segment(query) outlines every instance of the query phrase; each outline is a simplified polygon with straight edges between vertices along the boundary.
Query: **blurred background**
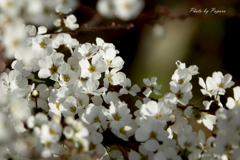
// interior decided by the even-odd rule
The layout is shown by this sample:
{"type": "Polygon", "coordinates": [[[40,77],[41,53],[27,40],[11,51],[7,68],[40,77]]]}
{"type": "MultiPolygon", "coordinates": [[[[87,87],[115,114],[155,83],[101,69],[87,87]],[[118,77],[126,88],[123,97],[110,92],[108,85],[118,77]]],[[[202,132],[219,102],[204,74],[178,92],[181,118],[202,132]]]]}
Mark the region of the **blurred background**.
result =
{"type": "MultiPolygon", "coordinates": [[[[90,42],[95,43],[95,38],[100,37],[107,42],[113,43],[120,52],[120,56],[124,59],[125,63],[123,70],[132,81],[133,85],[136,83],[143,87],[143,78],[158,77],[157,83],[162,84],[161,94],[163,94],[169,91],[169,83],[172,75],[176,67],[175,62],[179,60],[188,66],[193,65],[198,65],[200,74],[193,78],[193,83],[198,82],[198,76],[204,79],[208,76],[211,76],[214,71],[222,71],[224,75],[228,73],[232,74],[237,85],[239,85],[240,75],[238,71],[238,62],[239,44],[238,40],[240,33],[239,28],[240,24],[239,13],[240,2],[236,0],[224,0],[226,1],[213,0],[209,1],[205,0],[198,0],[194,1],[186,0],[180,2],[176,0],[169,1],[165,0],[153,0],[149,1],[145,1],[145,7],[141,15],[136,20],[124,22],[118,19],[100,19],[97,25],[106,25],[112,22],[122,24],[133,23],[135,27],[129,30],[125,29],[111,30],[104,30],[96,32],[80,32],[77,36],[81,43],[90,42]],[[191,7],[204,10],[214,8],[227,11],[222,14],[195,14],[186,18],[171,18],[171,16],[176,17],[182,15],[188,15],[191,7]],[[169,16],[165,16],[154,17],[148,12],[153,12],[165,7],[167,7],[167,11],[171,12],[169,16]]],[[[80,24],[87,22],[96,14],[96,0],[81,0],[81,6],[75,13],[80,24]],[[88,12],[84,12],[85,5],[89,7],[88,12]]],[[[201,96],[199,88],[195,87],[193,91],[194,95],[201,96]]],[[[230,90],[230,95],[233,93],[230,90]]]]}
{"type": "MultiPolygon", "coordinates": [[[[234,0],[227,0],[223,1],[215,0],[207,1],[209,0],[185,0],[181,1],[173,0],[153,0],[149,1],[145,1],[145,7],[143,12],[135,21],[124,22],[118,19],[104,19],[97,25],[105,25],[113,22],[122,24],[130,22],[134,24],[134,28],[129,30],[124,29],[114,30],[107,30],[96,32],[86,32],[78,35],[81,43],[90,42],[95,43],[95,37],[101,37],[107,42],[113,43],[120,52],[120,55],[125,62],[123,70],[132,81],[132,84],[137,84],[141,87],[144,86],[143,78],[158,77],[157,83],[162,85],[160,93],[164,94],[170,91],[169,84],[172,75],[176,67],[175,62],[179,60],[187,65],[185,66],[196,65],[199,67],[199,75],[194,76],[192,80],[193,86],[193,92],[194,98],[189,102],[192,103],[202,97],[198,83],[198,77],[202,77],[205,81],[208,76],[212,76],[213,71],[222,71],[223,75],[230,73],[233,77],[233,81],[235,82],[235,86],[240,85],[239,59],[240,47],[239,39],[240,35],[240,12],[239,14],[240,1],[234,0]],[[214,8],[227,11],[221,14],[195,14],[186,18],[170,18],[182,15],[188,15],[191,7],[193,7],[204,10],[214,8]],[[147,13],[156,11],[160,8],[166,7],[168,16],[155,17],[147,13]]],[[[86,23],[88,18],[95,14],[93,10],[92,15],[83,15],[81,9],[75,12],[79,19],[86,23]]],[[[95,8],[96,1],[92,0],[82,0],[80,3],[95,8]]],[[[223,104],[226,103],[226,99],[233,94],[232,89],[227,89],[227,95],[221,99],[223,104]]],[[[199,129],[197,124],[193,120],[190,122],[194,123],[195,130],[199,129]]],[[[134,106],[135,101],[124,99],[134,106]]],[[[197,105],[202,105],[200,101],[197,105]]],[[[150,97],[154,97],[153,93],[150,97]]],[[[160,98],[156,96],[155,98],[160,98]]]]}

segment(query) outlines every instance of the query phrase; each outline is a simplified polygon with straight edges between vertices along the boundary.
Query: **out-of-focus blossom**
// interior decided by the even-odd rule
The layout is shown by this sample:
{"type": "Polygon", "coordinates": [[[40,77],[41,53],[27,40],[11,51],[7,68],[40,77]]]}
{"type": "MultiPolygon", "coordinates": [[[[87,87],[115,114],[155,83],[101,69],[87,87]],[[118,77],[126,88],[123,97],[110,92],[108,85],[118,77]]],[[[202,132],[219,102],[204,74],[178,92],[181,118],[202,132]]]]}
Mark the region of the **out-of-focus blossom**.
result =
{"type": "Polygon", "coordinates": [[[144,1],[142,0],[99,0],[97,4],[97,9],[100,14],[105,17],[110,18],[114,18],[116,17],[122,20],[127,21],[136,18],[143,9],[144,7],[144,1]]]}

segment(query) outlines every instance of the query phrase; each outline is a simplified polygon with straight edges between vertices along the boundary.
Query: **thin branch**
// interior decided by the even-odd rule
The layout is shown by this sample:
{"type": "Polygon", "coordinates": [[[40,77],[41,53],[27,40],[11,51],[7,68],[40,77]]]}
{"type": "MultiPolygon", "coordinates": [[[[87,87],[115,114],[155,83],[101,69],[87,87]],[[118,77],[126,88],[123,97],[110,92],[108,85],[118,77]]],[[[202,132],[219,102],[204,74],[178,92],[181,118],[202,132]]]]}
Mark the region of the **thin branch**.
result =
{"type": "MultiPolygon", "coordinates": [[[[142,12],[134,22],[137,26],[140,25],[152,23],[163,23],[165,22],[160,20],[163,19],[168,19],[172,20],[177,19],[184,20],[188,18],[240,18],[240,14],[236,13],[235,14],[229,13],[220,13],[216,14],[212,13],[207,14],[199,13],[187,13],[178,15],[173,11],[169,11],[168,7],[164,6],[155,11],[148,11],[142,12]]],[[[134,27],[134,23],[124,24],[116,24],[113,22],[109,25],[97,26],[102,22],[103,18],[97,11],[94,11],[94,15],[91,19],[91,20],[81,25],[81,27],[75,30],[68,30],[64,29],[64,30],[59,32],[53,31],[49,31],[46,33],[41,35],[55,34],[64,33],[73,34],[77,34],[81,32],[98,32],[102,30],[119,29],[130,29],[134,27]]],[[[85,6],[80,8],[86,10],[84,11],[88,11],[88,9],[84,9],[89,7],[85,5],[84,5],[85,6]]]]}
{"type": "Polygon", "coordinates": [[[147,97],[141,92],[137,92],[139,93],[136,93],[138,97],[144,98],[148,98],[154,101],[158,102],[158,99],[153,98],[149,97],[147,97]]]}
{"type": "Polygon", "coordinates": [[[117,146],[118,148],[121,152],[124,157],[125,160],[129,160],[128,157],[128,156],[126,152],[127,151],[124,151],[118,144],[117,146]]]}
{"type": "Polygon", "coordinates": [[[64,33],[73,34],[77,34],[81,32],[89,32],[87,31],[93,32],[97,32],[101,30],[106,30],[121,29],[130,29],[134,27],[135,26],[131,23],[127,24],[121,24],[113,25],[113,23],[109,24],[111,25],[97,26],[93,27],[89,26],[86,25],[81,28],[74,30],[62,31],[58,32],[52,31],[46,32],[48,33],[40,34],[41,35],[57,34],[64,33]]]}
{"type": "Polygon", "coordinates": [[[136,141],[125,141],[117,137],[112,133],[110,129],[107,129],[106,131],[102,133],[102,134],[104,138],[102,142],[103,145],[106,146],[118,145],[125,148],[132,149],[136,151],[138,151],[138,149],[141,143],[136,141]]]}
{"type": "MultiPolygon", "coordinates": [[[[35,100],[36,111],[35,111],[34,115],[36,115],[39,111],[39,110],[37,102],[37,98],[34,98],[35,100]]],[[[34,112],[34,109],[33,110],[34,112]]]]}

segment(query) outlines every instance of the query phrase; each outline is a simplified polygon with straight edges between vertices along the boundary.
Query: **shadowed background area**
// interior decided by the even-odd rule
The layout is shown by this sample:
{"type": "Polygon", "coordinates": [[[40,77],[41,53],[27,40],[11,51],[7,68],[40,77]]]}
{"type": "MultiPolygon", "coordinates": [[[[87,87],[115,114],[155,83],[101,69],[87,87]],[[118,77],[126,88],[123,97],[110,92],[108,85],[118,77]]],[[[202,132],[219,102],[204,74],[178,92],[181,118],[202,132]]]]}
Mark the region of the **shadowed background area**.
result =
{"type": "MultiPolygon", "coordinates": [[[[132,22],[135,28],[128,30],[124,29],[114,30],[106,30],[95,32],[85,32],[79,33],[78,37],[83,44],[87,41],[95,43],[95,37],[101,37],[107,42],[113,43],[120,52],[120,56],[125,60],[124,71],[133,82],[143,86],[142,78],[158,76],[158,83],[163,84],[161,91],[163,93],[170,91],[168,83],[176,67],[175,62],[179,60],[187,64],[187,66],[195,64],[200,67],[199,76],[205,79],[207,76],[211,76],[213,71],[223,71],[223,74],[229,73],[233,75],[236,83],[240,77],[237,70],[237,58],[232,57],[236,57],[239,50],[237,38],[239,37],[239,29],[240,22],[239,18],[217,14],[213,15],[208,14],[204,15],[203,13],[184,19],[177,18],[173,19],[161,18],[153,20],[151,16],[139,16],[135,21],[124,22],[117,19],[102,19],[97,25],[105,25],[113,22],[122,24],[132,22]],[[153,32],[153,28],[156,23],[160,24],[163,30],[162,34],[156,36],[153,32]]],[[[145,1],[144,14],[155,10],[160,7],[167,6],[170,12],[176,15],[184,15],[188,14],[191,8],[211,10],[213,7],[220,10],[226,10],[227,14],[236,15],[240,5],[240,2],[234,0],[226,1],[188,1],[166,1],[154,0],[150,2],[145,1]]],[[[82,0],[81,3],[83,8],[84,5],[91,6],[91,11],[87,15],[80,10],[76,11],[79,24],[84,23],[89,21],[96,13],[94,9],[96,4],[96,0],[82,0]]],[[[193,80],[199,81],[196,76],[193,80]]],[[[194,94],[199,94],[199,92],[194,94]]]]}
{"type": "MultiPolygon", "coordinates": [[[[144,86],[143,78],[158,77],[157,83],[162,85],[160,93],[164,94],[170,91],[169,84],[172,75],[176,67],[175,62],[179,60],[187,65],[185,66],[196,65],[199,67],[199,75],[193,77],[192,81],[193,85],[193,92],[194,98],[189,102],[192,103],[202,97],[198,83],[198,77],[201,77],[205,80],[208,76],[212,76],[213,71],[222,71],[224,75],[229,72],[232,75],[235,86],[240,84],[240,75],[238,69],[238,55],[240,52],[238,37],[240,36],[240,19],[236,16],[240,6],[240,2],[235,0],[225,1],[220,1],[214,0],[210,2],[206,0],[190,1],[182,1],[152,0],[151,2],[147,1],[145,3],[144,14],[153,11],[161,7],[166,6],[173,15],[187,15],[192,7],[203,10],[206,9],[211,10],[213,7],[220,10],[226,10],[226,15],[212,14],[195,14],[194,16],[183,19],[179,18],[175,19],[163,18],[154,19],[150,16],[142,16],[133,21],[128,21],[134,23],[134,28],[129,30],[124,29],[114,30],[107,30],[96,32],[83,32],[77,36],[82,43],[89,42],[95,43],[95,37],[101,37],[107,42],[113,43],[120,52],[120,55],[125,62],[123,70],[132,81],[132,84],[137,84],[141,87],[144,86]],[[159,35],[154,34],[153,29],[156,23],[160,25],[159,35]]],[[[85,16],[80,11],[76,11],[79,22],[85,22],[96,13],[92,9],[92,15],[85,16]]],[[[105,25],[113,22],[123,24],[129,22],[123,22],[118,19],[103,19],[97,25],[105,25]]],[[[81,3],[95,8],[96,1],[82,0],[81,3]]],[[[220,100],[225,104],[227,97],[233,94],[232,89],[227,89],[227,95],[220,100]]],[[[125,100],[134,108],[134,103],[137,98],[133,99],[126,98],[125,100]]],[[[152,94],[152,97],[156,98],[160,97],[152,94]]],[[[197,105],[202,105],[200,101],[197,105]]],[[[194,129],[198,130],[198,126],[194,129]]]]}

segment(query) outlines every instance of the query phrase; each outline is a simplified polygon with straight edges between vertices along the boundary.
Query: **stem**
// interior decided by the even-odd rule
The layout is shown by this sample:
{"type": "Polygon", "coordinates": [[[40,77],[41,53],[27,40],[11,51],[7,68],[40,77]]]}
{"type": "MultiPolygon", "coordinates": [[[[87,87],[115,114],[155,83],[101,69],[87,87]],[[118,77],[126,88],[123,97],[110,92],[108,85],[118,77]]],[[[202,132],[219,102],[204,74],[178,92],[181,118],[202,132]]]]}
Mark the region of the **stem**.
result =
{"type": "Polygon", "coordinates": [[[147,97],[141,92],[137,92],[139,93],[136,93],[138,97],[145,98],[149,98],[154,101],[158,102],[158,99],[153,98],[149,97],[147,97]]]}
{"type": "Polygon", "coordinates": [[[202,97],[192,104],[195,105],[196,104],[201,100],[207,96],[204,96],[202,97]]]}
{"type": "Polygon", "coordinates": [[[100,126],[103,131],[104,133],[105,131],[101,125],[100,126]]]}
{"type": "Polygon", "coordinates": [[[108,129],[103,133],[102,133],[104,138],[102,142],[103,145],[106,146],[118,145],[125,148],[132,149],[136,151],[138,151],[138,149],[141,143],[136,141],[125,141],[117,137],[112,133],[110,129],[108,129]]]}
{"type": "MultiPolygon", "coordinates": [[[[87,25],[83,26],[81,26],[83,27],[78,29],[71,31],[73,30],[70,30],[58,32],[49,31],[49,32],[42,34],[39,35],[57,34],[64,33],[74,34],[78,34],[80,32],[86,32],[88,31],[97,32],[101,30],[117,29],[130,29],[134,27],[135,26],[131,23],[129,24],[124,24],[110,25],[100,26],[90,27],[92,26],[88,27],[87,25]]],[[[34,36],[28,36],[31,37],[35,37],[36,35],[34,36]]]]}
{"type": "Polygon", "coordinates": [[[105,145],[103,145],[106,150],[106,151],[108,154],[110,158],[110,160],[113,160],[111,157],[109,150],[105,145]]]}
{"type": "Polygon", "coordinates": [[[35,101],[36,109],[38,109],[37,100],[37,98],[35,98],[35,101]]]}
{"type": "Polygon", "coordinates": [[[35,101],[36,111],[35,115],[36,113],[37,115],[38,111],[37,98],[36,96],[35,101]]]}
{"type": "Polygon", "coordinates": [[[121,147],[120,148],[118,144],[117,146],[118,148],[121,152],[124,157],[125,160],[128,160],[127,156],[128,158],[128,156],[125,151],[123,151],[121,147]]]}

